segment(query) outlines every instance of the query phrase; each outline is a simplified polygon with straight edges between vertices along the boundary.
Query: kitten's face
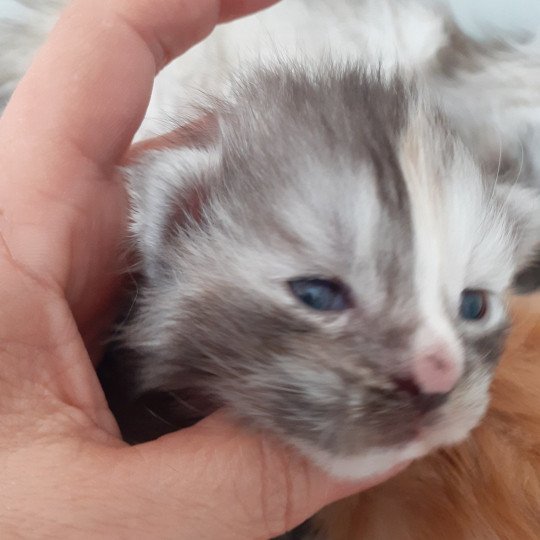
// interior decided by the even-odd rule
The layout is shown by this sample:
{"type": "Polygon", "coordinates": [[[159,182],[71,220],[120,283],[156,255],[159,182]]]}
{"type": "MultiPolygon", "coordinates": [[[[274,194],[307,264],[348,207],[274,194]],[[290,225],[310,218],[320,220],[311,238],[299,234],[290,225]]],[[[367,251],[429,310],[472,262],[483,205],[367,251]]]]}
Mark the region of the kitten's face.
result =
{"type": "Polygon", "coordinates": [[[266,74],[259,77],[257,93],[248,85],[238,90],[238,103],[220,115],[220,133],[209,147],[170,149],[148,154],[131,172],[135,209],[133,228],[146,272],[134,317],[125,330],[127,344],[142,361],[138,367],[143,390],[197,388],[217,405],[226,404],[241,418],[292,443],[336,473],[351,476],[365,476],[464,437],[483,415],[487,404],[489,383],[500,352],[507,324],[504,298],[524,251],[530,250],[533,203],[509,193],[505,197],[484,179],[466,151],[447,130],[437,112],[398,83],[385,84],[371,80],[353,68],[341,74],[330,72],[318,79],[291,73],[266,74]]]}

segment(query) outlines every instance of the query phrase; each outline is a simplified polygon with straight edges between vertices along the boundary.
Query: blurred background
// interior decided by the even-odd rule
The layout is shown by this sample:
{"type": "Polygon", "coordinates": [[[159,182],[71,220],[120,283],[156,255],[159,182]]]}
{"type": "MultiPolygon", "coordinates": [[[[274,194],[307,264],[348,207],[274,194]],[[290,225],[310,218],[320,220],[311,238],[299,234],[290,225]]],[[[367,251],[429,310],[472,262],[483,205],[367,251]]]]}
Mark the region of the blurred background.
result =
{"type": "MultiPolygon", "coordinates": [[[[479,37],[494,33],[514,33],[523,30],[534,31],[540,29],[540,0],[429,0],[447,4],[454,13],[462,28],[467,32],[479,37]]],[[[0,0],[0,16],[10,15],[17,16],[24,10],[16,0],[0,0]]],[[[44,0],[29,0],[37,3],[44,0]]]]}
{"type": "Polygon", "coordinates": [[[513,33],[525,30],[530,31],[537,31],[540,27],[540,0],[438,0],[442,3],[449,5],[460,24],[465,31],[479,37],[493,33],[493,31],[505,33],[513,33]]]}

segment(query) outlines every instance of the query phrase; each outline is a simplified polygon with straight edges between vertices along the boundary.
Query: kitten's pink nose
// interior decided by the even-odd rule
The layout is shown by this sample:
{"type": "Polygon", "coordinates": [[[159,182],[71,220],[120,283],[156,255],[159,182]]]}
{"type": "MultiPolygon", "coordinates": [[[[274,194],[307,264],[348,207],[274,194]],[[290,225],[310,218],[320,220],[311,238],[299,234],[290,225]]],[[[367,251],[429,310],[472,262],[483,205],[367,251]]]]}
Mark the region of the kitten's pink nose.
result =
{"type": "Polygon", "coordinates": [[[444,346],[439,346],[431,349],[419,352],[413,362],[413,377],[421,392],[425,394],[436,394],[447,393],[455,387],[462,373],[463,369],[462,362],[444,346]]]}

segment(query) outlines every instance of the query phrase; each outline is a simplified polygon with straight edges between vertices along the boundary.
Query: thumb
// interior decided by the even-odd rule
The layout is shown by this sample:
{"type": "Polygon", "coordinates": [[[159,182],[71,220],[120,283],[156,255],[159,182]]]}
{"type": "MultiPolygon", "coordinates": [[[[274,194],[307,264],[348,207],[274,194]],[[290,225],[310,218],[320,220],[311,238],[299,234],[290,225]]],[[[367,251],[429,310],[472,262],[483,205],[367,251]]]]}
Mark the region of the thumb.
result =
{"type": "Polygon", "coordinates": [[[285,448],[270,438],[245,432],[227,420],[221,412],[193,427],[131,449],[135,453],[123,463],[131,471],[136,470],[138,480],[146,493],[145,500],[154,502],[150,513],[156,521],[156,529],[179,538],[216,539],[227,540],[266,539],[281,535],[296,526],[331,502],[373,486],[402,470],[404,466],[394,468],[383,476],[357,482],[336,481],[292,450],[285,448]],[[169,531],[163,530],[169,526],[173,527],[169,531]]]}

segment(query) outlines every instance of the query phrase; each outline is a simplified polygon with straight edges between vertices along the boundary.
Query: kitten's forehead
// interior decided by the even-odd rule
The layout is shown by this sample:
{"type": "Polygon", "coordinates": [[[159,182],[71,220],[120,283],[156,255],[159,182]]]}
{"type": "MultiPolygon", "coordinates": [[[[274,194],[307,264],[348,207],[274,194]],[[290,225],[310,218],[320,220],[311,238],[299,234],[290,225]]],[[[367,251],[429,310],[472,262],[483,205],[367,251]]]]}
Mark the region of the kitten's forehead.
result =
{"type": "MultiPolygon", "coordinates": [[[[410,85],[399,78],[386,80],[357,66],[311,72],[292,68],[262,72],[238,85],[236,96],[228,106],[218,105],[219,131],[213,145],[170,150],[145,163],[162,182],[149,184],[151,193],[144,196],[164,215],[176,191],[191,200],[188,192],[206,183],[201,192],[210,194],[203,213],[213,223],[204,239],[198,239],[196,246],[180,241],[178,246],[179,264],[186,265],[186,250],[193,254],[195,268],[201,258],[207,261],[220,259],[220,266],[231,266],[223,275],[250,280],[255,289],[267,278],[283,279],[312,274],[337,277],[348,283],[365,304],[389,312],[389,305],[400,305],[421,293],[442,313],[446,295],[456,300],[465,286],[503,290],[510,280],[512,256],[509,226],[494,204],[471,157],[446,126],[443,117],[410,85]]],[[[143,164],[131,174],[140,183],[148,173],[143,164]]],[[[140,219],[138,223],[160,236],[162,229],[148,227],[140,219]]],[[[153,236],[148,243],[158,243],[153,236]]]]}
{"type": "Polygon", "coordinates": [[[431,122],[428,109],[411,111],[408,125],[400,141],[400,162],[411,203],[411,211],[414,234],[416,279],[426,286],[438,287],[442,293],[456,298],[463,288],[481,288],[500,293],[509,285],[513,271],[513,250],[512,227],[504,211],[502,202],[495,195],[496,182],[489,182],[460,140],[456,138],[438,122],[431,122]]]}
{"type": "Polygon", "coordinates": [[[224,169],[230,178],[233,197],[243,209],[251,208],[252,233],[268,234],[270,218],[274,238],[280,234],[294,245],[294,257],[309,270],[337,274],[355,286],[355,280],[380,296],[397,295],[396,283],[402,283],[402,297],[410,290],[411,276],[418,276],[442,290],[449,287],[454,298],[467,285],[500,290],[507,286],[512,268],[499,266],[511,259],[506,223],[490,209],[490,199],[479,170],[466,150],[450,131],[440,113],[412,86],[400,79],[387,80],[354,68],[309,74],[304,71],[263,72],[256,84],[240,84],[235,103],[222,123],[224,169]],[[493,268],[500,268],[494,277],[493,268]]]}
{"type": "Polygon", "coordinates": [[[409,199],[399,162],[398,143],[406,126],[410,101],[414,99],[412,90],[400,79],[386,81],[376,74],[368,74],[357,66],[313,72],[286,70],[280,73],[264,72],[251,84],[242,83],[237,90],[236,104],[222,121],[223,161],[233,196],[244,213],[251,207],[254,226],[260,225],[262,234],[268,231],[268,219],[279,230],[310,254],[313,263],[324,265],[327,258],[335,270],[349,273],[358,253],[364,260],[367,253],[397,251],[376,241],[382,233],[389,241],[395,239],[404,249],[411,234],[409,199]]]}

